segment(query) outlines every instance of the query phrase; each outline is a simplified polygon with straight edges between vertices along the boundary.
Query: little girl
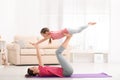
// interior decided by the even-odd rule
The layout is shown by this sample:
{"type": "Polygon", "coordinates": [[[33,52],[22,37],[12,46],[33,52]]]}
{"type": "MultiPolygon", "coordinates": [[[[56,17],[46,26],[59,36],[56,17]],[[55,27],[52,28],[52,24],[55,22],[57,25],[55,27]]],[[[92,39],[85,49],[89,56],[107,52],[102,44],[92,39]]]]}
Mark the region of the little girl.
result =
{"type": "Polygon", "coordinates": [[[49,39],[49,43],[51,43],[51,38],[52,40],[59,39],[60,39],[66,36],[67,38],[67,36],[71,36],[76,33],[80,33],[81,31],[85,29],[89,26],[91,25],[95,25],[97,23],[95,22],[89,22],[88,25],[80,27],[79,29],[75,30],[65,28],[61,30],[57,31],[51,31],[47,28],[46,27],[41,29],[41,33],[40,31],[41,34],[44,38],[35,43],[30,43],[33,44],[40,44],[40,43],[45,41],[49,39]]]}

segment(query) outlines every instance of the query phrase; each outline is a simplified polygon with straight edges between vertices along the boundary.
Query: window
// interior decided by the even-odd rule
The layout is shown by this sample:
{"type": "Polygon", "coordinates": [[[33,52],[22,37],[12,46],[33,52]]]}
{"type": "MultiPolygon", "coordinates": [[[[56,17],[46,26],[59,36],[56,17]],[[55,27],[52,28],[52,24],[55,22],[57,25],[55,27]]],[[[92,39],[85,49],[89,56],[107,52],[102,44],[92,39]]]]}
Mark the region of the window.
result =
{"type": "Polygon", "coordinates": [[[109,26],[110,28],[109,19],[109,9],[110,3],[109,5],[109,0],[63,0],[63,21],[62,28],[67,27],[69,27],[73,29],[73,28],[77,28],[88,23],[90,21],[95,21],[98,23],[94,26],[92,26],[90,27],[78,34],[74,35],[70,43],[73,47],[78,49],[81,50],[86,51],[93,50],[99,52],[108,52],[109,50],[109,26]]]}

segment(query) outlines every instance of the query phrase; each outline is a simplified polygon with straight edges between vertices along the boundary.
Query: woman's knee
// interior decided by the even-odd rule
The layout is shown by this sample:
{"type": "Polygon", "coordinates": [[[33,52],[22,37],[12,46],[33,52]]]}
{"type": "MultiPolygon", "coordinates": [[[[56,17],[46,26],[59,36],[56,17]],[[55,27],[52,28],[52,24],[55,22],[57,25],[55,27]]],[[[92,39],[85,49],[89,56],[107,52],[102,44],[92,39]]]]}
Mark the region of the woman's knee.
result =
{"type": "Polygon", "coordinates": [[[70,71],[69,69],[69,74],[72,75],[73,73],[73,67],[70,71]]]}
{"type": "Polygon", "coordinates": [[[69,75],[72,75],[73,73],[73,68],[71,67],[68,72],[69,75]]]}
{"type": "Polygon", "coordinates": [[[64,76],[68,77],[72,75],[73,73],[73,71],[70,71],[65,74],[64,75],[64,76]]]}
{"type": "Polygon", "coordinates": [[[64,71],[64,76],[71,76],[73,73],[73,68],[70,69],[66,71],[64,71]]]}

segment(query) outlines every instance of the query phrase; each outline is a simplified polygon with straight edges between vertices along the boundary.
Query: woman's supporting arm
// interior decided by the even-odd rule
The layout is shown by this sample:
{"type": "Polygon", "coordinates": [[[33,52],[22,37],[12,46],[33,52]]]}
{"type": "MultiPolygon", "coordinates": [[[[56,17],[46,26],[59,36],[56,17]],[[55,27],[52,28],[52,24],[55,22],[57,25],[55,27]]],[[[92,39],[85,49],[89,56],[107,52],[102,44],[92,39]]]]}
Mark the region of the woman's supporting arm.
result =
{"type": "Polygon", "coordinates": [[[43,66],[42,59],[39,46],[38,45],[34,45],[34,46],[36,49],[36,53],[39,65],[42,66],[43,66]]]}

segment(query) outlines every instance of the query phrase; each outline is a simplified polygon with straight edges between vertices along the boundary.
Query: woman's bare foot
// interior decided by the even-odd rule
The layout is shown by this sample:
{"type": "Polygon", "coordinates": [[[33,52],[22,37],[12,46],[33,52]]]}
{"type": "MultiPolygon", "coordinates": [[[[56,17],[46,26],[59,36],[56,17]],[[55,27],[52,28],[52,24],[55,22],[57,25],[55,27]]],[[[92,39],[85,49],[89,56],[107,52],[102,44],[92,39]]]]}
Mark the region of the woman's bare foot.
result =
{"type": "Polygon", "coordinates": [[[71,36],[73,35],[69,34],[64,33],[65,36],[68,37],[73,37],[71,36]]]}
{"type": "Polygon", "coordinates": [[[88,25],[95,25],[97,23],[95,22],[89,22],[88,25]]]}

